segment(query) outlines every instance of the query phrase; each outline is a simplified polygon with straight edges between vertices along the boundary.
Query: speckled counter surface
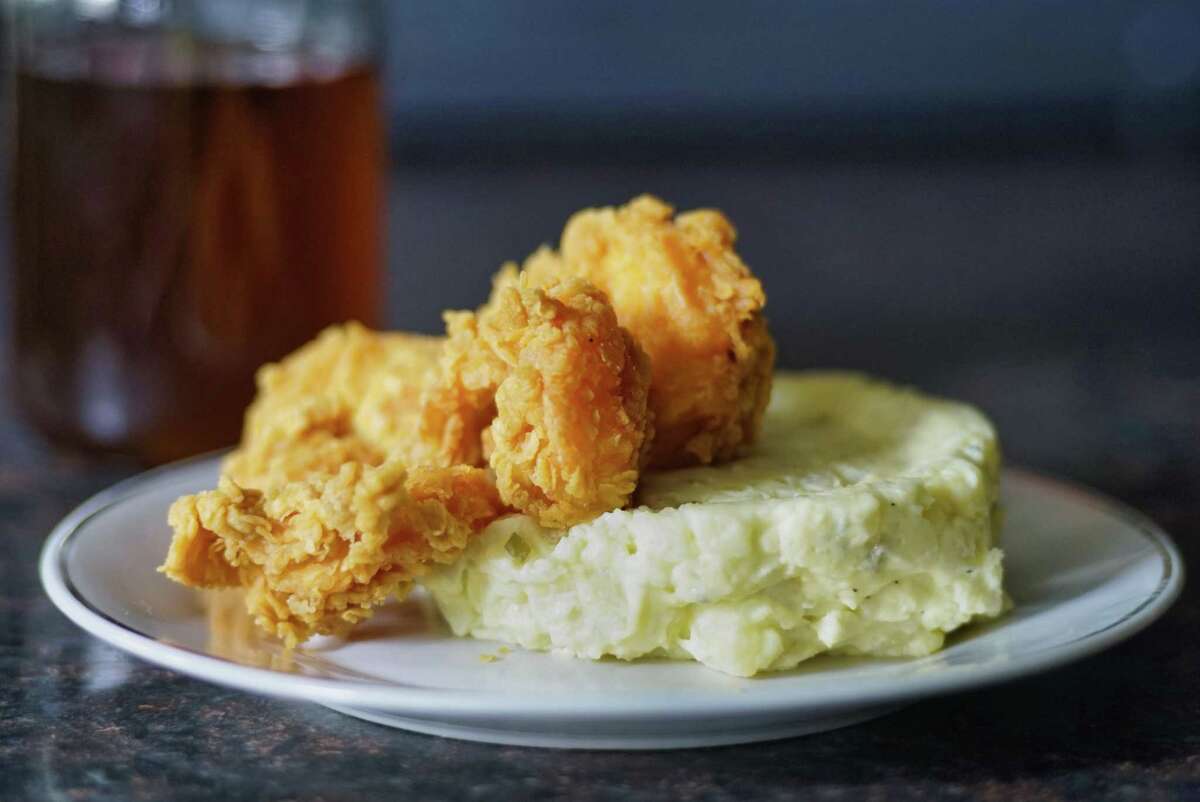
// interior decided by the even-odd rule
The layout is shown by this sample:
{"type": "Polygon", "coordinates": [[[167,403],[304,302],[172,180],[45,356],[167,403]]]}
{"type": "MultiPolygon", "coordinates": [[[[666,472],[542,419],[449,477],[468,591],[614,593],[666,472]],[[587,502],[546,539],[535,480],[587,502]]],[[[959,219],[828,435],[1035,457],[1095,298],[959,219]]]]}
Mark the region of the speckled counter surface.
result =
{"type": "MultiPolygon", "coordinates": [[[[276,701],[211,686],[137,661],[87,636],[54,610],[38,586],[34,562],[43,537],[61,516],[87,496],[138,469],[120,460],[89,461],[49,451],[4,406],[0,408],[0,705],[0,800],[218,800],[507,799],[720,800],[810,798],[826,800],[1200,800],[1200,583],[1193,578],[1175,608],[1153,627],[1112,651],[1044,675],[982,691],[926,701],[878,720],[831,733],[751,746],[659,753],[542,751],[458,742],[385,729],[308,704],[276,701]]],[[[1166,335],[1098,344],[1021,347],[933,368],[894,364],[893,374],[908,374],[928,389],[966,398],[984,406],[999,424],[1010,460],[1091,485],[1145,511],[1176,538],[1194,574],[1200,566],[1200,342],[1189,336],[1166,335]]]]}

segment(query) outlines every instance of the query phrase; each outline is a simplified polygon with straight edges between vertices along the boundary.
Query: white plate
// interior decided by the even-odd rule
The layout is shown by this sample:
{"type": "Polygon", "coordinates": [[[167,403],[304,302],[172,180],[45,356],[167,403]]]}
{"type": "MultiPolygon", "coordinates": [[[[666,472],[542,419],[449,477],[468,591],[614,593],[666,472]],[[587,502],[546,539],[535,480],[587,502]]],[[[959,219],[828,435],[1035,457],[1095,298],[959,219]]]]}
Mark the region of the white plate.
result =
{"type": "Polygon", "coordinates": [[[349,640],[323,638],[309,643],[291,659],[240,617],[235,625],[213,630],[199,595],[155,573],[170,540],[164,514],[175,496],[215,485],[218,459],[212,457],[152,471],[98,494],[65,519],[51,534],[41,554],[41,580],[52,601],[79,626],[120,649],[191,676],[253,692],[313,701],[368,720],[425,733],[508,744],[584,748],[672,748],[745,742],[811,733],[861,721],[927,696],[977,687],[1041,671],[1093,654],[1137,632],[1164,612],[1182,589],[1183,565],[1172,541],[1150,521],[1121,505],[1060,483],[1010,469],[1004,479],[1006,584],[1016,607],[999,622],[962,631],[937,655],[909,661],[814,659],[795,671],[746,680],[723,675],[693,663],[585,661],[516,649],[504,654],[498,644],[451,637],[423,598],[385,608],[349,640]]]}

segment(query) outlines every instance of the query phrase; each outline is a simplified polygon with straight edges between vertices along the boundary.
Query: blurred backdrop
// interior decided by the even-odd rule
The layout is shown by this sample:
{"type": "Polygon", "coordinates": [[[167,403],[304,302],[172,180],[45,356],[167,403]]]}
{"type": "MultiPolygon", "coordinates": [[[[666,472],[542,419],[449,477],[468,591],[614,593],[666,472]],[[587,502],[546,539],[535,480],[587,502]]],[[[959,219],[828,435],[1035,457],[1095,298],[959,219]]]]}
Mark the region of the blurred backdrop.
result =
{"type": "MultiPolygon", "coordinates": [[[[386,35],[385,93],[390,157],[386,320],[392,327],[439,331],[441,308],[477,305],[496,266],[555,240],[570,211],[653,191],[682,208],[713,204],[731,216],[740,231],[740,251],[768,288],[769,314],[785,367],[840,366],[864,369],[976,400],[1016,433],[1009,445],[1021,460],[1074,473],[1115,451],[1123,426],[1154,427],[1154,403],[1173,407],[1175,422],[1149,434],[1168,451],[1200,441],[1200,420],[1178,410],[1200,408],[1200,9],[1196,2],[839,0],[645,3],[530,0],[379,3],[380,23],[386,35]],[[1045,426],[1056,430],[1054,445],[1041,445],[1045,426]]],[[[1159,471],[1132,456],[1127,471],[1159,471]]]]}
{"type": "Polygon", "coordinates": [[[998,344],[1124,339],[1141,334],[1194,334],[1200,324],[1200,183],[1194,159],[1200,139],[1200,6],[1194,3],[1075,2],[833,2],[491,3],[388,3],[388,101],[398,178],[394,186],[391,311],[397,324],[431,329],[442,306],[475,304],[494,265],[554,239],[567,213],[580,206],[621,202],[639,191],[655,191],[680,206],[719,205],[738,223],[744,256],[766,281],[786,363],[857,363],[877,369],[934,351],[946,359],[998,344]]]}
{"type": "Polygon", "coordinates": [[[519,0],[499,4],[473,0],[384,4],[391,49],[389,93],[398,142],[411,152],[458,150],[527,157],[576,152],[595,159],[598,146],[613,157],[628,158],[633,151],[712,157],[751,144],[757,157],[787,158],[815,149],[827,154],[859,154],[874,150],[956,154],[1069,147],[1086,149],[1135,148],[1194,140],[1199,126],[1200,9],[1186,1],[957,0],[953,2],[866,0],[744,0],[740,3],[670,0],[655,3],[519,0]]]}

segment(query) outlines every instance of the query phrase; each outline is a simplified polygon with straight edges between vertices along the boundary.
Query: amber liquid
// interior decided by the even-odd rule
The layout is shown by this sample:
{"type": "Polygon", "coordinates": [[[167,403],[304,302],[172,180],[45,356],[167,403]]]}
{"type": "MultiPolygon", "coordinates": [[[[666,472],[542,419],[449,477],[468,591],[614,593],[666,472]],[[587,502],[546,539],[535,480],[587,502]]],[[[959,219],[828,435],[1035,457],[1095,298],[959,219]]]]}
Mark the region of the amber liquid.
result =
{"type": "MultiPolygon", "coordinates": [[[[129,452],[153,463],[235,443],[257,366],[288,353],[329,323],[353,319],[376,325],[380,308],[383,141],[376,72],[366,67],[312,75],[297,69],[283,85],[241,80],[226,60],[217,80],[209,73],[157,74],[153,64],[115,80],[90,68],[45,71],[18,69],[14,205],[16,390],[21,404],[38,427],[58,441],[86,448],[129,452]]],[[[120,43],[109,44],[109,54],[123,55],[120,43]]]]}

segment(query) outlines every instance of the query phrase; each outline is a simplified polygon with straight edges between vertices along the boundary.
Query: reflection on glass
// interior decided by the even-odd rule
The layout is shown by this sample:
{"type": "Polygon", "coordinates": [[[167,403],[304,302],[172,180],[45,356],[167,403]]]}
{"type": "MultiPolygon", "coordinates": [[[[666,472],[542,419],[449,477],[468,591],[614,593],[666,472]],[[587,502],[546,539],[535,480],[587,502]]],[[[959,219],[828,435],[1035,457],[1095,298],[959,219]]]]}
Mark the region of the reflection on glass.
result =
{"type": "Polygon", "coordinates": [[[329,323],[353,319],[377,325],[379,308],[383,139],[371,4],[354,0],[135,0],[19,0],[15,4],[16,103],[14,201],[16,363],[18,394],[31,420],[55,439],[78,446],[126,451],[157,462],[233,443],[258,365],[287,353],[329,323]]]}

